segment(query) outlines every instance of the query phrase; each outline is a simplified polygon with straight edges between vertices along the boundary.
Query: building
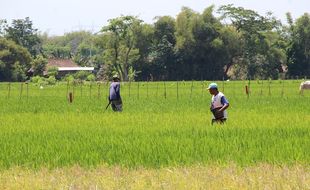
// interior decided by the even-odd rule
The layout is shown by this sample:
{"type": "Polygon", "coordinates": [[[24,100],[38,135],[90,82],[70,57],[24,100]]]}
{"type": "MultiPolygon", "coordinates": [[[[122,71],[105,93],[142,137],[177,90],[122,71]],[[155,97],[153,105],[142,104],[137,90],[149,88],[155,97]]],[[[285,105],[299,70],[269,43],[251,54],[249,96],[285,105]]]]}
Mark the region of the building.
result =
{"type": "Polygon", "coordinates": [[[94,67],[83,67],[79,66],[71,60],[69,59],[49,59],[45,70],[43,74],[46,75],[48,74],[48,70],[51,68],[57,68],[58,72],[57,78],[59,78],[64,76],[67,74],[71,74],[75,73],[79,71],[87,71],[92,72],[94,71],[94,67]]]}

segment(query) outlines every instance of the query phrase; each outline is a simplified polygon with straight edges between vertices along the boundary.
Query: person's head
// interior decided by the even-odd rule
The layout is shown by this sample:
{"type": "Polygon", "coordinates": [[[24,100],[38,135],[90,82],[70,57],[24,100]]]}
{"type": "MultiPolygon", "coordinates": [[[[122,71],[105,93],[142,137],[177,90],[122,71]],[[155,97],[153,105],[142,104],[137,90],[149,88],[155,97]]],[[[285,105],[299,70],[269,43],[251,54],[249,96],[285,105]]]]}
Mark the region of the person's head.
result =
{"type": "Polygon", "coordinates": [[[216,95],[218,92],[218,85],[215,83],[211,83],[210,85],[209,83],[208,89],[211,95],[216,95]]]}
{"type": "Polygon", "coordinates": [[[113,75],[113,79],[112,77],[114,83],[115,82],[119,82],[120,81],[120,77],[119,79],[118,75],[113,75]]]}

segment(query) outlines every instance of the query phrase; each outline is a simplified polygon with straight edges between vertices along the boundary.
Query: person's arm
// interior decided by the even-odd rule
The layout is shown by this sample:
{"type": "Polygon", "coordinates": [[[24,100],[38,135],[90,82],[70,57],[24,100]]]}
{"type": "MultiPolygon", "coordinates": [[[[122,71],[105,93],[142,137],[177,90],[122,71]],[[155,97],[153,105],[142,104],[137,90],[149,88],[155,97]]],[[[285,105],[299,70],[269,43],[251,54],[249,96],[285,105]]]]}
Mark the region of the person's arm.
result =
{"type": "Polygon", "coordinates": [[[224,106],[218,111],[222,112],[228,108],[229,107],[229,103],[227,99],[226,99],[224,95],[221,99],[221,102],[224,106]]]}

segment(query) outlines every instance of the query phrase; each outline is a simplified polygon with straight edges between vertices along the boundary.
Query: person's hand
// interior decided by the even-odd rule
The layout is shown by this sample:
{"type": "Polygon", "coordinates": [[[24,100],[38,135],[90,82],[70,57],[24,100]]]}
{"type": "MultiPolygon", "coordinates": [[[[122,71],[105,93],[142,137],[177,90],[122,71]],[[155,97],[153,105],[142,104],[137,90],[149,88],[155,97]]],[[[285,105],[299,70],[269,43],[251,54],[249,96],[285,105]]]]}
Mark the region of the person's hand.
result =
{"type": "Polygon", "coordinates": [[[212,112],[216,120],[217,119],[223,119],[224,117],[224,112],[219,110],[222,110],[220,109],[213,109],[212,112]]]}

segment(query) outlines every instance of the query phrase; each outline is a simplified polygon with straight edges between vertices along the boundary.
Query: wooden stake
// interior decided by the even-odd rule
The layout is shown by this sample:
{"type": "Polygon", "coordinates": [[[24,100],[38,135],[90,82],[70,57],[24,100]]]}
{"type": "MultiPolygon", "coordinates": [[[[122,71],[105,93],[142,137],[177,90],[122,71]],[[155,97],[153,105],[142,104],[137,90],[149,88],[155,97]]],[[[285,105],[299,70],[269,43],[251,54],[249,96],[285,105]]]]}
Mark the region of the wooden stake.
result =
{"type": "Polygon", "coordinates": [[[23,87],[23,83],[21,83],[20,88],[20,95],[19,99],[21,100],[22,99],[23,87]]]}
{"type": "Polygon", "coordinates": [[[98,87],[98,99],[100,99],[100,88],[101,86],[99,82],[98,87]]]}
{"type": "Polygon", "coordinates": [[[166,82],[164,80],[164,94],[165,100],[167,98],[166,87],[166,82]]]}
{"type": "Polygon", "coordinates": [[[9,81],[8,86],[8,98],[10,98],[11,92],[11,83],[9,81]]]}
{"type": "Polygon", "coordinates": [[[192,79],[191,87],[190,100],[192,97],[193,85],[193,81],[192,79]]]}
{"type": "Polygon", "coordinates": [[[147,99],[148,97],[148,79],[146,84],[147,92],[147,99]]]}
{"type": "Polygon", "coordinates": [[[139,86],[140,83],[138,81],[138,88],[137,86],[138,90],[138,93],[137,96],[139,100],[139,88],[140,84],[139,86]]]}
{"type": "Polygon", "coordinates": [[[29,87],[28,89],[29,84],[30,83],[26,82],[26,91],[27,99],[28,101],[29,93],[29,87]]]}
{"type": "Polygon", "coordinates": [[[179,98],[179,94],[178,81],[177,82],[177,101],[179,98]]]}

